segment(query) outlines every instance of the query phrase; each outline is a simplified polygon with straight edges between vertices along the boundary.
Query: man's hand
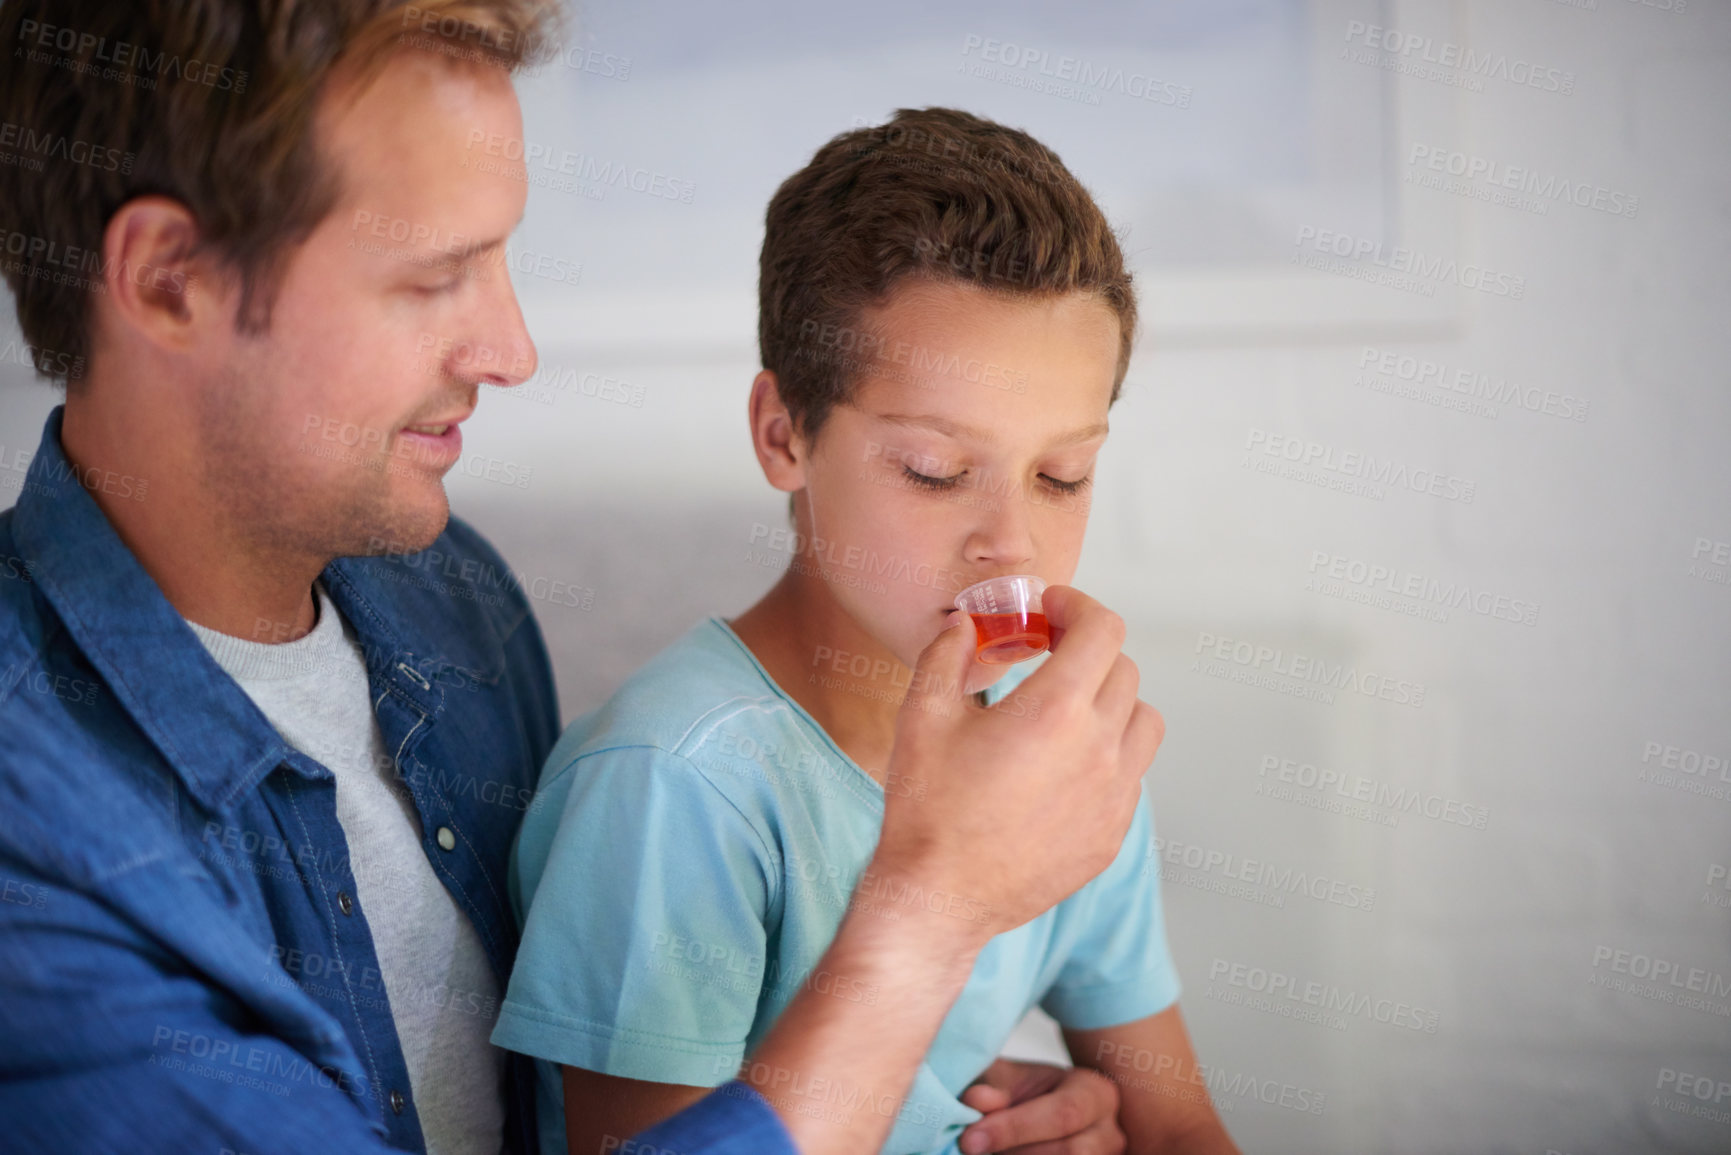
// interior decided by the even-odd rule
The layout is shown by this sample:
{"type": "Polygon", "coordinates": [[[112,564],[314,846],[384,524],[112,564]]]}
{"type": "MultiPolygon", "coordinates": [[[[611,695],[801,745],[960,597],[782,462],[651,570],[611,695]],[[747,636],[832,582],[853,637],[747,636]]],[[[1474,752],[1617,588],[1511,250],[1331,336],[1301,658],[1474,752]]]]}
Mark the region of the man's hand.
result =
{"type": "MultiPolygon", "coordinates": [[[[1052,586],[1041,599],[1055,636],[1052,657],[1020,685],[1013,708],[979,709],[964,693],[977,646],[972,619],[960,613],[921,655],[898,719],[887,779],[885,813],[878,848],[820,968],[837,979],[832,989],[875,989],[881,997],[873,1004],[849,1002],[809,984],[799,991],[741,1073],[765,1096],[804,1155],[866,1155],[881,1148],[915,1073],[986,941],[1043,913],[1105,869],[1115,859],[1134,816],[1142,778],[1164,734],[1160,715],[1139,699],[1136,666],[1120,652],[1125,632],[1122,619],[1072,588],[1052,586]],[[830,1089],[865,1107],[849,1111],[816,1109],[830,1089]]],[[[1062,1111],[1074,1100],[1067,1095],[1053,1098],[1062,1111]]]]}
{"type": "Polygon", "coordinates": [[[958,1144],[965,1155],[1004,1152],[1014,1155],[1122,1155],[1128,1142],[1117,1121],[1119,1098],[1116,1085],[1092,1070],[998,1059],[963,1094],[962,1101],[985,1115],[962,1132],[958,1144]]]}
{"type": "Polygon", "coordinates": [[[1122,618],[1071,587],[1052,587],[1043,594],[1044,609],[1054,629],[1053,656],[1018,688],[1015,709],[975,707],[963,693],[977,647],[971,619],[959,612],[921,655],[898,719],[888,778],[902,788],[888,791],[882,833],[869,877],[920,885],[922,894],[942,896],[947,909],[975,922],[979,942],[1027,922],[1080,888],[1114,860],[1133,816],[1142,778],[1164,734],[1161,715],[1137,698],[1139,675],[1133,662],[1120,652],[1126,632],[1122,618]]]}

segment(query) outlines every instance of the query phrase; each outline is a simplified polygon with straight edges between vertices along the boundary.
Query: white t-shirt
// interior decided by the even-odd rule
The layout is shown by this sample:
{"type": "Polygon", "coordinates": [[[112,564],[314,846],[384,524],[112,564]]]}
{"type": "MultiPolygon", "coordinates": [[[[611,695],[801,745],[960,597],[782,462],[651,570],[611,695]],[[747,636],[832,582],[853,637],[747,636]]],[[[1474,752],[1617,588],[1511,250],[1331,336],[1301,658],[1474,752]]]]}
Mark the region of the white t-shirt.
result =
{"type": "Polygon", "coordinates": [[[373,711],[364,657],[353,633],[321,586],[316,588],[319,616],[313,632],[291,643],[267,644],[232,637],[188,623],[215,661],[238,683],[288,744],[324,765],[336,778],[336,813],[347,842],[357,901],[366,917],[408,1072],[415,1106],[430,1155],[497,1155],[503,1143],[503,1052],[489,1042],[499,1006],[499,988],[477,932],[435,874],[422,847],[420,818],[386,748],[373,711]]]}

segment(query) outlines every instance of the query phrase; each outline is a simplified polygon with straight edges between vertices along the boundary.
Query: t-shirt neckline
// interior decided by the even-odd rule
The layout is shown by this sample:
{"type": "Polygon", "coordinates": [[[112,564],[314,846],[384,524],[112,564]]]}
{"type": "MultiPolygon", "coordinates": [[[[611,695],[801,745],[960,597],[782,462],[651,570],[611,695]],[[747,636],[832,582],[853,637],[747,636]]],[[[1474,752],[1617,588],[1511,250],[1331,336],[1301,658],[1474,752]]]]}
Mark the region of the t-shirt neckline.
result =
{"type": "Polygon", "coordinates": [[[795,699],[779,684],[727,622],[718,615],[712,615],[709,619],[737,649],[757,674],[811,731],[815,732],[843,763],[854,771],[862,781],[870,787],[870,799],[881,812],[885,797],[884,787],[835,742],[824,727],[795,699]]]}
{"type": "Polygon", "coordinates": [[[218,666],[237,682],[280,682],[320,675],[332,662],[331,655],[347,640],[344,622],[321,582],[315,582],[313,588],[317,616],[313,628],[305,635],[292,641],[276,643],[262,642],[225,634],[187,619],[183,619],[218,666]]]}

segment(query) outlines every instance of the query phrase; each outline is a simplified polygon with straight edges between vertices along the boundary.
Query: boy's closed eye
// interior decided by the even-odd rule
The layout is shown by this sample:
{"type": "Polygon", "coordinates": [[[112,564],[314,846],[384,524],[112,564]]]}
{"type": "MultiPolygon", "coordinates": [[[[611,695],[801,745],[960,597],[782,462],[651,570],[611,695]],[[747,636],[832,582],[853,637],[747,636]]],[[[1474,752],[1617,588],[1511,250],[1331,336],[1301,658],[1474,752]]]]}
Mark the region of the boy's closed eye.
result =
{"type": "MultiPolygon", "coordinates": [[[[949,476],[935,476],[924,474],[904,465],[902,469],[904,477],[911,483],[919,487],[934,490],[947,490],[957,488],[971,472],[965,469],[949,476]]],[[[1074,480],[1064,480],[1042,472],[1037,475],[1040,483],[1058,493],[1076,494],[1092,483],[1092,475],[1085,475],[1074,480]]]]}

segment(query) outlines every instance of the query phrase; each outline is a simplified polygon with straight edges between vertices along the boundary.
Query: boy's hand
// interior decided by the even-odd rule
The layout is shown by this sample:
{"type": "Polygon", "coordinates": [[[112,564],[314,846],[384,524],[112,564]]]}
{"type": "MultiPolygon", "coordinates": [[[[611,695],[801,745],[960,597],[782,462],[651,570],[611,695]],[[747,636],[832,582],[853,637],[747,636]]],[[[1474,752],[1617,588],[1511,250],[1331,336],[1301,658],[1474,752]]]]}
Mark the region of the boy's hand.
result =
{"type": "Polygon", "coordinates": [[[960,611],[920,656],[898,719],[887,781],[885,818],[870,877],[888,884],[879,891],[919,893],[928,909],[957,916],[952,925],[978,943],[1025,923],[1072,893],[1114,861],[1133,816],[1142,776],[1163,738],[1164,723],[1157,711],[1137,699],[1138,672],[1121,650],[1126,630],[1120,617],[1071,587],[1052,587],[1043,594],[1044,609],[1054,629],[1053,656],[1018,688],[1019,702],[1039,707],[1012,711],[978,708],[963,693],[977,644],[972,620],[960,611]]]}
{"type": "Polygon", "coordinates": [[[1115,1084],[1093,1070],[997,1059],[962,1096],[962,1101],[985,1115],[962,1132],[958,1147],[967,1155],[1001,1152],[1039,1151],[1044,1155],[1122,1155],[1128,1142],[1117,1121],[1119,1098],[1115,1084]]]}

